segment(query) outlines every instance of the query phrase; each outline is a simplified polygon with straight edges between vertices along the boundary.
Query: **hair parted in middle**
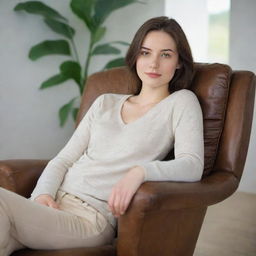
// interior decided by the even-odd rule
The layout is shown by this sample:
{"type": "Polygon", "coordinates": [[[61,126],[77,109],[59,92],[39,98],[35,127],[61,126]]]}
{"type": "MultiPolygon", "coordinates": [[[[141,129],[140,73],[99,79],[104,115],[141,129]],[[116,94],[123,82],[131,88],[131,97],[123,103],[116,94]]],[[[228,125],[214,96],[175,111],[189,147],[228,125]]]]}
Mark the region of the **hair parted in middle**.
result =
{"type": "MultiPolygon", "coordinates": [[[[137,59],[140,53],[142,44],[147,34],[152,31],[163,31],[169,34],[173,39],[175,41],[179,58],[179,62],[180,68],[176,70],[174,76],[169,83],[168,89],[170,93],[182,89],[189,88],[192,79],[194,62],[189,44],[185,34],[181,27],[177,22],[177,21],[171,18],[171,19],[165,16],[161,16],[150,19],[143,24],[137,31],[129,48],[126,55],[126,63],[130,70],[138,77],[136,69],[136,65],[137,59]]],[[[140,87],[136,94],[140,93],[141,88],[141,84],[140,87]]]]}

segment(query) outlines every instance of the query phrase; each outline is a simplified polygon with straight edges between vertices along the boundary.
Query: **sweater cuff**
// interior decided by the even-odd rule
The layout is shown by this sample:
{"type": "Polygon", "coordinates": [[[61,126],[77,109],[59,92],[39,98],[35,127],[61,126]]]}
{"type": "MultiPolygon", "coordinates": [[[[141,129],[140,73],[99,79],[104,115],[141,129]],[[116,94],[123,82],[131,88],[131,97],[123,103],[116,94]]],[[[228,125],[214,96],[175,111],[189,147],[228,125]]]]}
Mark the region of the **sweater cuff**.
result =
{"type": "Polygon", "coordinates": [[[37,189],[35,190],[37,191],[34,190],[31,195],[30,199],[33,200],[37,197],[41,195],[49,195],[55,200],[56,193],[53,193],[52,191],[52,193],[46,190],[42,189],[43,190],[37,189]]]}

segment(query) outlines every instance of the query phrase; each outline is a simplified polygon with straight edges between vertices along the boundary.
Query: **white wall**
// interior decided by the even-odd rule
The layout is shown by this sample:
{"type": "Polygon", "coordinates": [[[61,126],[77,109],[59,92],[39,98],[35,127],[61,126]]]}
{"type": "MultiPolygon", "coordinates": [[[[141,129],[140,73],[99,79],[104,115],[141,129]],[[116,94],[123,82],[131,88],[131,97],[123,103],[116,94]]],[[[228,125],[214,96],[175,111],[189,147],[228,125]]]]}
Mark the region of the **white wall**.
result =
{"type": "MultiPolygon", "coordinates": [[[[40,84],[49,77],[58,73],[58,67],[67,57],[60,56],[44,57],[34,62],[30,61],[27,57],[30,47],[46,39],[56,39],[62,37],[50,31],[39,16],[13,11],[14,6],[18,3],[24,1],[14,0],[0,0],[0,7],[0,121],[0,159],[30,158],[51,159],[65,144],[74,131],[74,122],[70,119],[64,128],[59,128],[58,118],[57,114],[60,107],[66,103],[72,98],[78,95],[78,91],[76,85],[71,81],[67,81],[65,84],[41,91],[38,89],[40,84]]],[[[130,42],[135,32],[144,21],[152,17],[164,14],[164,0],[159,1],[151,0],[145,0],[146,4],[135,4],[128,6],[113,13],[106,21],[108,31],[103,41],[104,42],[119,40],[130,42]]],[[[88,43],[88,33],[82,21],[75,16],[71,11],[69,7],[69,0],[43,0],[43,2],[58,10],[63,15],[69,19],[71,24],[76,30],[75,41],[79,50],[80,59],[85,59],[88,43]]],[[[92,62],[93,66],[90,70],[90,73],[101,70],[108,58],[102,57],[95,58],[92,62]]]]}
{"type": "MultiPolygon", "coordinates": [[[[255,52],[256,32],[255,28],[256,20],[256,0],[232,0],[231,3],[230,36],[230,64],[233,69],[240,70],[248,70],[252,71],[256,74],[256,50],[255,52]]],[[[255,103],[254,113],[254,117],[250,142],[249,149],[246,162],[243,176],[240,185],[239,190],[249,192],[256,193],[256,166],[255,162],[256,150],[256,105],[255,103]]]]}

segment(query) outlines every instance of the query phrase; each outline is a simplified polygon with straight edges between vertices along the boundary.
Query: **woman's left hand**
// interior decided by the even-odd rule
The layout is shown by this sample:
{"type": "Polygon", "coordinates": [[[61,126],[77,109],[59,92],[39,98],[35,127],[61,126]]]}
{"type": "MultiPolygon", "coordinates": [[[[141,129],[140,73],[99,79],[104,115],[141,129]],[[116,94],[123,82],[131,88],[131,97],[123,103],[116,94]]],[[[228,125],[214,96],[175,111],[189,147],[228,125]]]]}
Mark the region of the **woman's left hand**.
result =
{"type": "Polygon", "coordinates": [[[109,207],[115,217],[119,217],[119,216],[124,214],[133,196],[137,190],[144,180],[144,172],[141,166],[136,166],[132,168],[128,171],[128,172],[117,184],[113,186],[108,202],[109,207]]]}

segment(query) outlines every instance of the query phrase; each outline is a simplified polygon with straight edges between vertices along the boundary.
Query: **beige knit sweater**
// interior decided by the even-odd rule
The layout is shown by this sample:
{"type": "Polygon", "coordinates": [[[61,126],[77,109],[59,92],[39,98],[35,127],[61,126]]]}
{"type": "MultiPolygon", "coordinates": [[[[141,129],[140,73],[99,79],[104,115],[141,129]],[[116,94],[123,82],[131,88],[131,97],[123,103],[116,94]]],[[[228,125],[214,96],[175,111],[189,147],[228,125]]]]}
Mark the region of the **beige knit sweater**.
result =
{"type": "Polygon", "coordinates": [[[200,180],[202,175],[204,159],[203,132],[202,112],[197,98],[191,91],[184,89],[173,93],[158,103],[141,117],[131,123],[125,124],[121,116],[121,106],[130,95],[112,94],[103,94],[96,99],[91,107],[64,148],[49,162],[42,174],[32,194],[32,199],[41,194],[50,194],[54,199],[59,189],[77,196],[99,210],[115,228],[116,220],[108,208],[107,202],[112,188],[132,166],[142,166],[145,172],[145,181],[176,181],[191,182],[200,180]],[[168,161],[161,161],[174,146],[176,159],[168,161]]]}

